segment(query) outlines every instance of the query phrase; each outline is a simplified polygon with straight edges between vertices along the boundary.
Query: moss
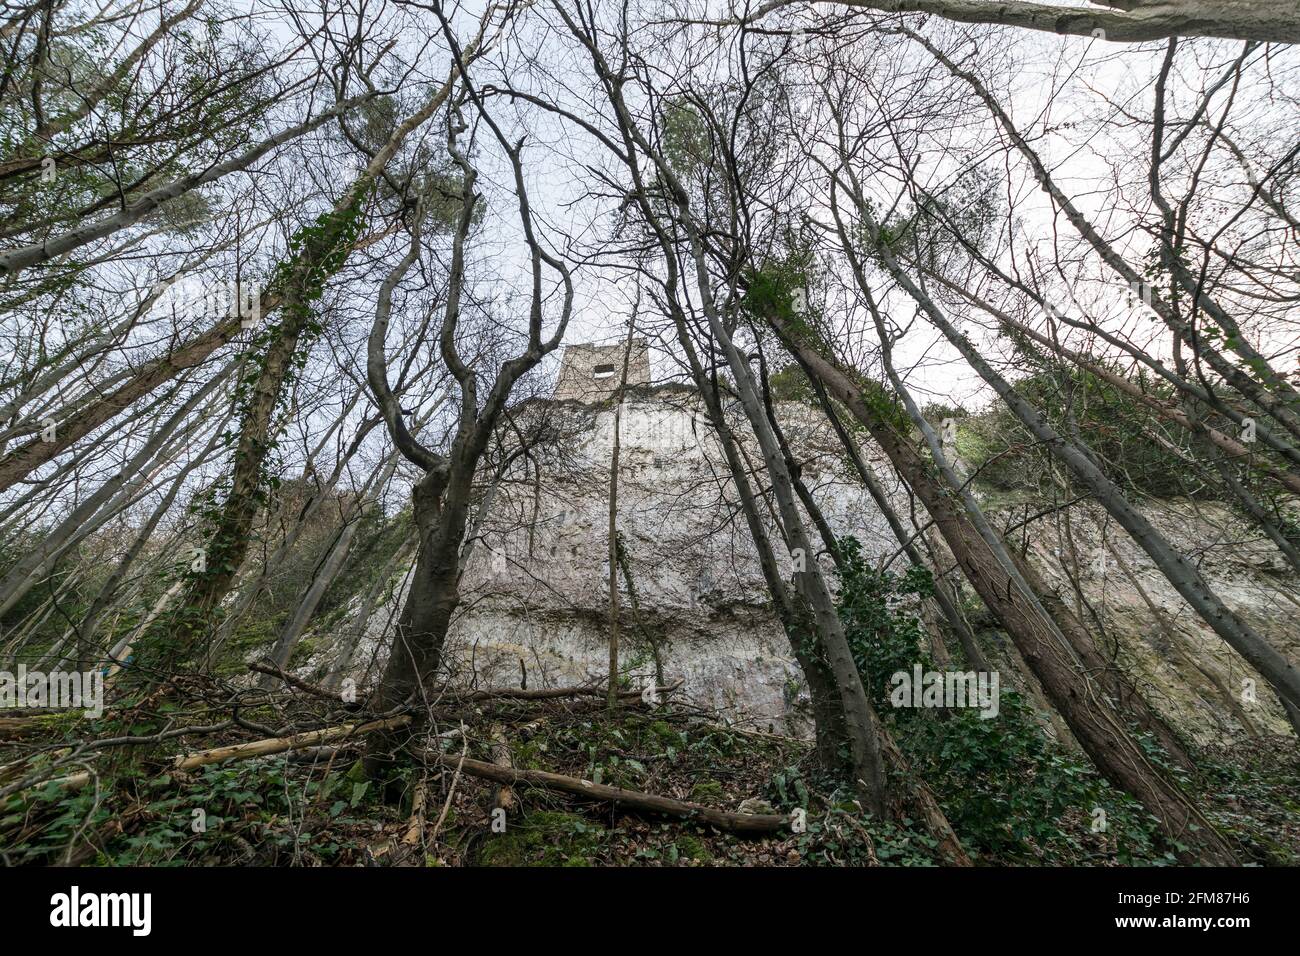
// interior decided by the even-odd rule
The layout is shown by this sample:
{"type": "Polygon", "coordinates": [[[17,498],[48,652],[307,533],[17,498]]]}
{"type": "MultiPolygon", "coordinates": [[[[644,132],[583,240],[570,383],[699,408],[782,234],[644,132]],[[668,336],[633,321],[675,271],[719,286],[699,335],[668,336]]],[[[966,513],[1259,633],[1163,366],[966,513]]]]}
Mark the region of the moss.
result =
{"type": "Polygon", "coordinates": [[[600,849],[605,832],[604,828],[575,814],[552,811],[534,811],[516,823],[508,824],[505,833],[493,836],[480,852],[478,863],[485,866],[589,866],[600,849]]]}
{"type": "Polygon", "coordinates": [[[275,643],[280,627],[280,618],[278,614],[254,617],[250,615],[244,617],[236,627],[223,649],[214,667],[215,672],[220,676],[227,677],[246,673],[247,669],[245,662],[253,651],[266,648],[275,643]]]}
{"type": "Polygon", "coordinates": [[[698,800],[716,799],[722,797],[723,793],[723,788],[721,784],[715,780],[705,779],[696,782],[692,788],[691,793],[692,798],[698,800]]]}
{"type": "Polygon", "coordinates": [[[662,745],[677,748],[685,747],[686,741],[684,735],[674,729],[666,722],[662,720],[657,720],[650,723],[647,728],[648,732],[662,745]]]}
{"type": "Polygon", "coordinates": [[[699,838],[688,834],[684,834],[676,838],[675,843],[682,857],[697,862],[711,862],[714,858],[713,854],[699,838]]]}
{"type": "Polygon", "coordinates": [[[782,690],[783,702],[788,709],[793,709],[798,701],[801,692],[803,688],[802,682],[796,678],[791,677],[785,681],[782,690]]]}
{"type": "Polygon", "coordinates": [[[349,615],[349,608],[345,606],[337,606],[319,618],[314,624],[314,629],[322,633],[329,633],[344,623],[349,615]]]}

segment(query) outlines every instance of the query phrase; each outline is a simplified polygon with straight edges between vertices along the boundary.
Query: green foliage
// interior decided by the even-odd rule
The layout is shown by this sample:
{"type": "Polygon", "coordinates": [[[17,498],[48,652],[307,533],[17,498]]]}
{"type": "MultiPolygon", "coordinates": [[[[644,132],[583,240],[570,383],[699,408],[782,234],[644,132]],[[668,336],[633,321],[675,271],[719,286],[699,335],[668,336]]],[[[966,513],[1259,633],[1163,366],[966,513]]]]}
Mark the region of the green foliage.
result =
{"type": "Polygon", "coordinates": [[[1300,761],[1296,760],[1288,737],[1245,737],[1219,744],[1199,755],[1198,766],[1204,778],[1203,786],[1218,798],[1206,808],[1208,816],[1220,831],[1237,839],[1249,849],[1253,858],[1267,865],[1296,866],[1297,858],[1294,840],[1287,840],[1296,833],[1300,816],[1300,761]]]}
{"type": "MultiPolygon", "coordinates": [[[[814,301],[815,284],[811,252],[794,249],[783,259],[771,259],[746,274],[744,304],[747,311],[762,325],[775,321],[783,328],[782,336],[796,346],[803,346],[831,360],[836,355],[829,338],[822,330],[822,316],[814,301]]],[[[847,370],[864,405],[883,422],[903,433],[910,431],[911,423],[902,404],[880,384],[853,370],[847,370]]]]}
{"type": "Polygon", "coordinates": [[[550,866],[583,867],[592,865],[602,841],[605,829],[576,814],[551,811],[535,811],[508,825],[506,832],[490,837],[480,854],[479,863],[486,866],[550,866]]]}
{"type": "Polygon", "coordinates": [[[879,243],[932,269],[942,268],[945,260],[954,253],[964,261],[967,257],[955,236],[960,235],[963,240],[978,249],[985,245],[1002,206],[998,190],[998,176],[979,166],[971,166],[954,183],[937,195],[924,195],[912,206],[899,212],[879,226],[879,243]]]}
{"type": "MultiPolygon", "coordinates": [[[[269,762],[243,762],[203,767],[193,775],[158,774],[145,767],[128,763],[103,780],[100,794],[92,788],[70,791],[53,783],[28,795],[25,804],[15,796],[0,811],[0,830],[26,821],[40,825],[16,850],[15,863],[58,863],[68,846],[86,833],[102,830],[108,837],[93,862],[99,865],[158,866],[191,865],[197,862],[264,863],[314,860],[320,863],[338,862],[344,852],[358,850],[342,831],[351,826],[372,830],[371,819],[382,810],[367,784],[355,784],[337,772],[321,778],[295,779],[283,759],[269,762]]],[[[132,733],[152,732],[147,727],[134,727],[132,733]]]]}
{"type": "Polygon", "coordinates": [[[806,814],[806,828],[794,841],[803,864],[814,866],[864,866],[868,865],[931,866],[941,862],[936,841],[910,820],[894,822],[875,818],[863,813],[856,799],[844,782],[818,773],[807,779],[801,767],[792,765],[782,768],[772,775],[770,787],[774,806],[784,812],[802,809],[806,814]]]}
{"type": "Polygon", "coordinates": [[[800,402],[809,403],[815,400],[813,390],[806,374],[798,364],[791,364],[769,376],[768,383],[773,400],[779,402],[800,402]]]}
{"type": "MultiPolygon", "coordinates": [[[[1075,367],[1066,372],[1056,369],[1041,371],[1017,381],[1016,391],[1044,414],[1053,427],[1066,436],[1077,434],[1091,449],[1108,477],[1129,493],[1159,497],[1189,496],[1214,497],[1216,487],[1194,477],[1182,459],[1150,436],[1151,410],[1095,375],[1075,367]]],[[[1047,497],[1056,488],[1051,455],[1000,401],[985,413],[958,421],[958,452],[979,471],[978,482],[999,490],[1027,490],[1047,497]]],[[[1179,442],[1186,455],[1194,456],[1189,434],[1170,430],[1164,441],[1179,442]]],[[[1167,398],[1167,388],[1147,383],[1148,390],[1158,398],[1167,398]]],[[[1054,466],[1057,474],[1067,474],[1061,466],[1054,466]]]]}
{"type": "MultiPolygon", "coordinates": [[[[327,280],[341,268],[363,228],[365,202],[374,182],[364,177],[352,186],[348,200],[341,208],[323,213],[289,239],[287,256],[275,267],[267,284],[267,295],[282,298],[275,318],[258,328],[249,344],[249,357],[235,388],[235,405],[241,429],[224,434],[225,443],[236,445],[237,469],[247,459],[256,461],[257,472],[251,487],[235,488],[230,478],[224,478],[191,504],[191,512],[199,519],[206,543],[206,560],[200,568],[187,567],[181,574],[192,581],[234,574],[248,543],[238,515],[248,507],[268,507],[280,486],[273,460],[283,419],[267,423],[263,433],[257,424],[268,391],[273,401],[290,392],[314,341],[325,328],[313,305],[323,294],[327,280]],[[287,360],[280,354],[286,346],[292,351],[287,360]]],[[[196,634],[210,624],[210,609],[186,602],[171,615],[171,624],[196,634]]]]}
{"type": "MultiPolygon", "coordinates": [[[[806,747],[784,738],[743,733],[668,711],[649,716],[629,710],[618,715],[544,722],[537,735],[511,743],[516,765],[584,776],[593,761],[608,773],[642,763],[629,779],[640,789],[689,796],[711,806],[734,808],[753,798],[748,812],[806,812],[806,832],[739,837],[692,822],[620,814],[538,789],[520,788],[525,813],[508,817],[506,833],[491,833],[480,811],[493,791],[490,784],[464,777],[442,828],[442,842],[432,858],[501,866],[678,865],[860,865],[927,866],[942,862],[934,841],[915,820],[878,820],[863,813],[847,783],[816,768],[806,747]]],[[[405,831],[410,805],[382,802],[381,789],[368,784],[361,766],[296,763],[283,757],[215,765],[180,774],[131,750],[107,750],[97,762],[98,786],[72,791],[53,783],[0,801],[0,843],[10,864],[58,863],[73,847],[73,861],[113,865],[354,865],[382,838],[405,831]]],[[[1173,861],[1146,814],[1043,735],[1030,708],[1009,694],[997,720],[980,721],[974,714],[900,711],[882,714],[919,775],[933,788],[967,850],[983,864],[1165,864],[1173,861]],[[1090,826],[1096,809],[1107,812],[1107,833],[1093,833],[1090,826]]],[[[1273,738],[1235,743],[1206,761],[1203,781],[1207,811],[1216,824],[1253,847],[1252,860],[1293,864],[1299,784],[1290,743],[1273,738]]],[[[182,714],[178,704],[162,704],[158,713],[94,721],[92,734],[99,737],[153,734],[182,714]]],[[[85,724],[61,717],[44,721],[46,747],[85,736],[85,724]]],[[[244,715],[251,720],[270,720],[270,708],[255,708],[244,715]]],[[[49,765],[49,749],[28,768],[49,765]]],[[[486,751],[486,739],[475,737],[475,753],[486,751]]]]}
{"type": "Polygon", "coordinates": [[[847,803],[830,807],[823,815],[809,819],[806,832],[799,836],[796,843],[806,864],[817,866],[851,866],[880,865],[925,867],[937,864],[937,842],[908,820],[898,824],[863,817],[857,807],[847,803]]]}
{"type": "Polygon", "coordinates": [[[1027,703],[1015,692],[1002,691],[998,716],[984,720],[973,710],[948,711],[941,720],[919,711],[896,711],[900,745],[914,761],[914,772],[931,786],[967,850],[1001,862],[1079,862],[1112,855],[1122,864],[1173,864],[1172,850],[1161,844],[1157,822],[1128,795],[1114,789],[1080,757],[1047,740],[1027,703]],[[1092,821],[1098,808],[1106,813],[1107,829],[1104,834],[1092,834],[1092,821]]]}
{"type": "Polygon", "coordinates": [[[870,698],[879,710],[888,706],[888,683],[890,675],[899,670],[910,670],[916,662],[928,668],[929,662],[923,651],[923,630],[920,621],[910,610],[921,599],[932,594],[933,581],[927,568],[912,565],[901,575],[875,568],[863,557],[860,543],[850,535],[837,540],[843,563],[839,573],[838,609],[848,642],[870,698]]]}
{"type": "MultiPolygon", "coordinates": [[[[381,605],[393,599],[407,568],[392,565],[391,560],[415,527],[412,510],[408,507],[389,517],[376,508],[368,508],[358,520],[362,523],[344,568],[324,594],[316,613],[322,622],[335,619],[341,623],[352,603],[369,589],[380,575],[387,575],[388,579],[380,596],[381,605]]],[[[336,524],[329,519],[326,533],[322,535],[321,551],[328,540],[332,542],[336,524]]],[[[300,579],[305,572],[297,572],[300,579]]]]}
{"type": "Polygon", "coordinates": [[[678,174],[686,173],[713,162],[714,154],[711,138],[706,119],[695,104],[683,99],[676,99],[669,102],[665,108],[661,123],[663,142],[663,155],[678,174]]]}
{"type": "MultiPolygon", "coordinates": [[[[48,141],[32,136],[38,125],[30,96],[5,95],[0,113],[0,149],[7,158],[58,157],[55,179],[41,180],[38,169],[0,183],[0,214],[6,221],[68,224],[86,221],[86,210],[110,210],[162,184],[207,168],[249,144],[272,108],[272,79],[265,50],[232,38],[220,28],[221,17],[200,12],[174,30],[151,55],[152,67],[137,66],[99,100],[90,116],[73,122],[68,130],[57,130],[65,118],[83,106],[86,94],[110,75],[132,44],[123,45],[113,26],[101,25],[85,31],[62,32],[51,39],[42,73],[42,104],[46,119],[57,129],[48,141]],[[113,142],[108,155],[92,144],[113,142]]],[[[196,214],[202,217],[206,210],[183,197],[144,221],[186,235],[196,214]]],[[[11,92],[33,87],[33,58],[16,47],[11,92]]]]}
{"type": "Polygon", "coordinates": [[[999,714],[988,720],[972,709],[931,710],[890,706],[889,678],[895,671],[931,670],[915,602],[931,594],[932,582],[927,569],[913,567],[899,576],[868,565],[856,540],[848,536],[837,542],[845,559],[839,578],[838,607],[854,657],[874,706],[893,731],[916,776],[931,788],[968,853],[1001,862],[1075,863],[1113,854],[1121,863],[1173,863],[1170,849],[1159,844],[1157,823],[1130,797],[1113,789],[1089,764],[1048,739],[1029,705],[1016,692],[1001,688],[999,714]],[[1097,808],[1105,812],[1113,845],[1090,829],[1097,808]]]}

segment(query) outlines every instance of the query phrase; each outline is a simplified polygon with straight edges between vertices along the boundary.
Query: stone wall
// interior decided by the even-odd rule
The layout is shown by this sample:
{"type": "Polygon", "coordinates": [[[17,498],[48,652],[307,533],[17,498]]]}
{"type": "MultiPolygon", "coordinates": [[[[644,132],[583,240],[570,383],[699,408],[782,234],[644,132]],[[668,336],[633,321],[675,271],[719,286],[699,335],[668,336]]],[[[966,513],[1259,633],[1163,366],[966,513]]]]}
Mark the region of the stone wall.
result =
{"type": "Polygon", "coordinates": [[[599,345],[570,345],[564,350],[558,382],[553,398],[558,401],[598,402],[612,397],[619,387],[625,354],[628,359],[627,385],[632,386],[644,386],[650,383],[649,349],[645,341],[635,340],[629,352],[624,344],[603,346],[599,345]]]}

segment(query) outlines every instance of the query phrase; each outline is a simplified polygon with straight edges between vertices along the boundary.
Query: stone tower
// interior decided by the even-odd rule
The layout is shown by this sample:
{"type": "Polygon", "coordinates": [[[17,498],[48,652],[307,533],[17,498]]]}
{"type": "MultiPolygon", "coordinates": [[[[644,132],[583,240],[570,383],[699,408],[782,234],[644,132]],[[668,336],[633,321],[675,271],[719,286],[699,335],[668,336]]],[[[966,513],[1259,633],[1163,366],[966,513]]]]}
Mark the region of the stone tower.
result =
{"type": "MultiPolygon", "coordinates": [[[[598,402],[612,397],[617,390],[620,382],[625,349],[625,342],[614,345],[578,344],[567,346],[563,353],[559,379],[553,396],[556,401],[573,400],[588,403],[598,402]]],[[[650,384],[649,348],[644,340],[633,340],[628,358],[627,384],[630,387],[650,384]]]]}

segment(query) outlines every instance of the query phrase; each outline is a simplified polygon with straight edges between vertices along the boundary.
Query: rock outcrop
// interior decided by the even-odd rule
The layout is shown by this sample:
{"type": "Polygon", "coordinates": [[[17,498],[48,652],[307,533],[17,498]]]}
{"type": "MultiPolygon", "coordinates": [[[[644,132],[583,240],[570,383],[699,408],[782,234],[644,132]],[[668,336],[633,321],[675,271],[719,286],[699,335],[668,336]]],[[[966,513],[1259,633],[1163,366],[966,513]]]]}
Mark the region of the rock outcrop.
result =
{"type": "MultiPolygon", "coordinates": [[[[806,694],[783,631],[773,616],[760,570],[715,441],[696,394],[682,386],[630,388],[622,413],[618,522],[638,603],[634,612],[625,581],[620,592],[624,671],[634,683],[653,677],[656,646],[668,681],[681,681],[683,698],[741,721],[795,734],[807,730],[806,694]]],[[[552,415],[561,438],[535,449],[536,470],[525,470],[496,488],[465,575],[462,604],[450,635],[448,659],[457,679],[485,685],[544,686],[603,679],[607,667],[608,597],[608,500],[614,407],[607,400],[538,402],[532,413],[552,415]]],[[[1175,723],[1202,740],[1240,731],[1286,732],[1286,723],[1273,695],[1235,653],[1202,624],[1136,546],[1094,506],[1078,505],[1022,523],[1039,509],[1027,505],[990,512],[1014,544],[1022,548],[1175,723]],[[1077,593],[1064,569],[1069,567],[1082,584],[1077,593]]],[[[1168,536],[1196,560],[1226,602],[1296,659],[1300,656],[1300,592],[1270,544],[1245,530],[1242,521],[1220,505],[1174,500],[1146,510],[1168,536]]],[[[792,402],[778,405],[778,414],[811,489],[836,534],[856,535],[868,557],[887,561],[898,546],[869,496],[849,474],[829,426],[814,409],[792,402]]],[[[981,639],[1007,673],[1003,686],[1025,685],[1029,678],[987,621],[981,639]]],[[[366,670],[390,614],[376,614],[356,659],[358,676],[366,670]]],[[[910,511],[905,489],[891,487],[903,515],[910,511]]]]}

